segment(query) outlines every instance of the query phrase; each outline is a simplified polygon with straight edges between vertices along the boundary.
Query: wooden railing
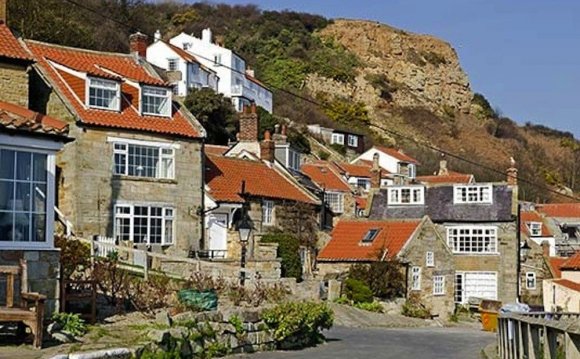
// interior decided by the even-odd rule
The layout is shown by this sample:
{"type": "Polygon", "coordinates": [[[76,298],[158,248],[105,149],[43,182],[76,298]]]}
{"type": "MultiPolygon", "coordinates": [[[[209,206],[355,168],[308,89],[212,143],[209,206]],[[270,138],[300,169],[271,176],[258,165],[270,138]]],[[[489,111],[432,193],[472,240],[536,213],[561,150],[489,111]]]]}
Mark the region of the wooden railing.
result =
{"type": "Polygon", "coordinates": [[[504,359],[533,359],[580,358],[580,313],[560,313],[538,312],[536,313],[513,313],[501,314],[498,319],[498,342],[499,358],[504,359]]]}

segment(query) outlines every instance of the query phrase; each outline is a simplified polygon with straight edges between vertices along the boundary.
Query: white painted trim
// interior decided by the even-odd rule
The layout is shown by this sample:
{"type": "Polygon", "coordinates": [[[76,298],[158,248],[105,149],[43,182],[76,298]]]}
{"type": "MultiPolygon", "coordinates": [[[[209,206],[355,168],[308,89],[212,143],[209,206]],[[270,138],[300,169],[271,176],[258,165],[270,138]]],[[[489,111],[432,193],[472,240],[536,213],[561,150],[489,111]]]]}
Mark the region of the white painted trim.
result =
{"type": "MultiPolygon", "coordinates": [[[[171,118],[172,110],[172,97],[173,93],[171,89],[168,89],[164,87],[151,85],[144,85],[140,87],[140,97],[139,101],[140,107],[140,111],[142,115],[171,118]],[[165,113],[155,113],[145,112],[143,109],[143,100],[144,96],[142,91],[147,88],[157,90],[164,90],[166,94],[165,96],[168,101],[167,105],[167,109],[165,113]]],[[[160,96],[156,96],[152,95],[155,97],[162,97],[160,96]]]]}
{"type": "Polygon", "coordinates": [[[64,145],[63,143],[57,140],[52,140],[45,138],[17,134],[11,135],[0,133],[0,147],[16,150],[25,150],[29,151],[49,154],[54,153],[62,149],[64,145]]]}
{"type": "Polygon", "coordinates": [[[433,276],[433,286],[432,284],[433,289],[433,293],[431,293],[435,296],[438,296],[445,295],[446,290],[445,285],[446,279],[445,275],[435,275],[437,276],[433,276]],[[435,278],[440,278],[442,279],[441,283],[442,287],[442,291],[441,292],[437,292],[435,282],[436,282],[435,278]]]}
{"type": "Polygon", "coordinates": [[[87,74],[83,72],[78,71],[62,65],[58,63],[54,62],[50,60],[47,60],[53,67],[57,69],[65,72],[72,75],[85,80],[87,79],[87,74]]]}
{"type": "Polygon", "coordinates": [[[451,252],[455,255],[483,256],[490,255],[499,255],[499,230],[498,226],[492,225],[449,225],[445,227],[446,229],[446,241],[447,245],[451,250],[451,252]],[[484,230],[491,229],[495,229],[495,252],[463,252],[455,251],[453,247],[450,242],[449,234],[452,229],[468,229],[472,232],[478,229],[484,230]]]}
{"type": "Polygon", "coordinates": [[[526,271],[525,276],[526,289],[531,290],[536,290],[537,288],[537,277],[535,272],[527,272],[526,271]],[[528,284],[528,275],[530,275],[530,273],[533,279],[534,285],[533,287],[529,287],[528,284]]]}
{"type": "Polygon", "coordinates": [[[453,187],[453,203],[456,204],[493,204],[493,185],[490,183],[478,183],[476,184],[467,184],[469,185],[461,184],[455,184],[453,187]],[[489,188],[489,199],[484,201],[469,201],[468,199],[465,201],[460,200],[457,194],[459,188],[489,188]]]}
{"type": "MultiPolygon", "coordinates": [[[[122,92],[122,86],[121,82],[116,80],[108,79],[101,78],[97,76],[87,76],[85,82],[85,95],[84,104],[85,108],[102,110],[116,112],[120,112],[122,107],[121,103],[123,99],[122,92]],[[118,104],[117,108],[111,108],[98,106],[94,105],[90,105],[89,100],[90,102],[90,80],[93,79],[100,81],[115,83],[117,90],[117,96],[118,104]]],[[[75,92],[71,90],[72,93],[76,93],[75,92]]]]}
{"type": "Polygon", "coordinates": [[[495,298],[491,298],[495,300],[499,297],[499,288],[498,271],[456,271],[454,277],[454,290],[453,294],[455,303],[456,289],[456,285],[455,283],[457,274],[463,276],[462,283],[463,288],[462,293],[462,300],[461,304],[466,304],[469,298],[464,297],[463,293],[465,292],[466,283],[465,278],[465,274],[493,274],[495,277],[495,298]]]}
{"type": "Polygon", "coordinates": [[[425,187],[422,185],[417,185],[413,186],[387,186],[388,191],[388,195],[387,200],[389,206],[393,205],[398,206],[406,206],[425,205],[425,187]],[[410,196],[410,202],[402,202],[402,196],[401,192],[405,189],[409,189],[411,191],[410,196]],[[421,200],[419,201],[413,201],[413,190],[418,189],[420,190],[421,200]],[[391,194],[396,191],[398,192],[396,203],[391,201],[391,194]]]}
{"type": "Polygon", "coordinates": [[[143,140],[123,138],[119,137],[109,136],[107,138],[107,142],[114,143],[123,143],[137,145],[156,147],[167,148],[180,149],[181,145],[177,143],[162,142],[143,140]]]}

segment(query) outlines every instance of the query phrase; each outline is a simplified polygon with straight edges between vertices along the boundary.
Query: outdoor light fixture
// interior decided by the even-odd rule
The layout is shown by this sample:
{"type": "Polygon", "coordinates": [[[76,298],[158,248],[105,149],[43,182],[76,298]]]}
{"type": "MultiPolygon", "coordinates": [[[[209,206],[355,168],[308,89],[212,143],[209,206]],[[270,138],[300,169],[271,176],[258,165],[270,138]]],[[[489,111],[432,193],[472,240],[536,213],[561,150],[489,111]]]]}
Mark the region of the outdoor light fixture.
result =
{"type": "Polygon", "coordinates": [[[240,240],[241,244],[248,243],[251,233],[252,229],[251,225],[247,218],[245,211],[246,210],[243,210],[242,217],[238,223],[237,227],[239,235],[240,240]]]}
{"type": "Polygon", "coordinates": [[[524,261],[525,261],[531,250],[531,248],[528,243],[526,239],[523,244],[520,248],[520,252],[521,260],[524,261]]]}
{"type": "Polygon", "coordinates": [[[245,181],[242,181],[241,186],[241,191],[240,195],[244,200],[241,210],[241,215],[240,219],[237,223],[237,228],[241,244],[241,260],[240,265],[241,269],[240,274],[240,285],[243,286],[245,285],[246,274],[245,270],[246,264],[246,260],[247,244],[249,241],[251,235],[252,227],[250,220],[249,222],[248,214],[247,201],[248,195],[245,190],[245,181]]]}

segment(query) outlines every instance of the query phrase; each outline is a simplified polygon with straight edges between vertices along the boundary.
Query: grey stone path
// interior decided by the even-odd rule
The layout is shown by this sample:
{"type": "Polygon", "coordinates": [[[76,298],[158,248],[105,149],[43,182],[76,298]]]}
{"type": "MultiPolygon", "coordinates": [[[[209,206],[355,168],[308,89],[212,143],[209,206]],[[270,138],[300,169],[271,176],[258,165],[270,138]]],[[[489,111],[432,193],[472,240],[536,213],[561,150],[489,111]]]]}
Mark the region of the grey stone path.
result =
{"type": "Polygon", "coordinates": [[[235,358],[262,359],[269,358],[276,359],[280,358],[337,359],[343,358],[352,359],[369,359],[382,358],[387,359],[424,358],[443,359],[447,358],[468,359],[479,359],[483,348],[496,340],[494,334],[466,328],[433,328],[399,329],[365,328],[354,328],[336,327],[325,333],[328,340],[326,344],[300,351],[274,352],[267,352],[248,355],[239,355],[235,358]]]}

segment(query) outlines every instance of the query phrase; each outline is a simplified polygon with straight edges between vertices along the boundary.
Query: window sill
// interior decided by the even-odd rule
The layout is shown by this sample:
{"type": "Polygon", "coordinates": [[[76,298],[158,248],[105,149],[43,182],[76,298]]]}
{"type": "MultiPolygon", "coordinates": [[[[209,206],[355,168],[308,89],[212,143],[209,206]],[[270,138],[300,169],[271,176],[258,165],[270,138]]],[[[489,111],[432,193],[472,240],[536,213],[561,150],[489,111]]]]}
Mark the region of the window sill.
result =
{"type": "Polygon", "coordinates": [[[500,254],[499,252],[487,253],[469,253],[457,252],[453,252],[452,251],[453,255],[470,256],[499,256],[500,254]]]}
{"type": "Polygon", "coordinates": [[[160,183],[171,184],[178,184],[177,180],[173,179],[158,178],[144,177],[135,176],[121,175],[113,175],[113,180],[116,181],[127,181],[148,182],[160,183]]]}

